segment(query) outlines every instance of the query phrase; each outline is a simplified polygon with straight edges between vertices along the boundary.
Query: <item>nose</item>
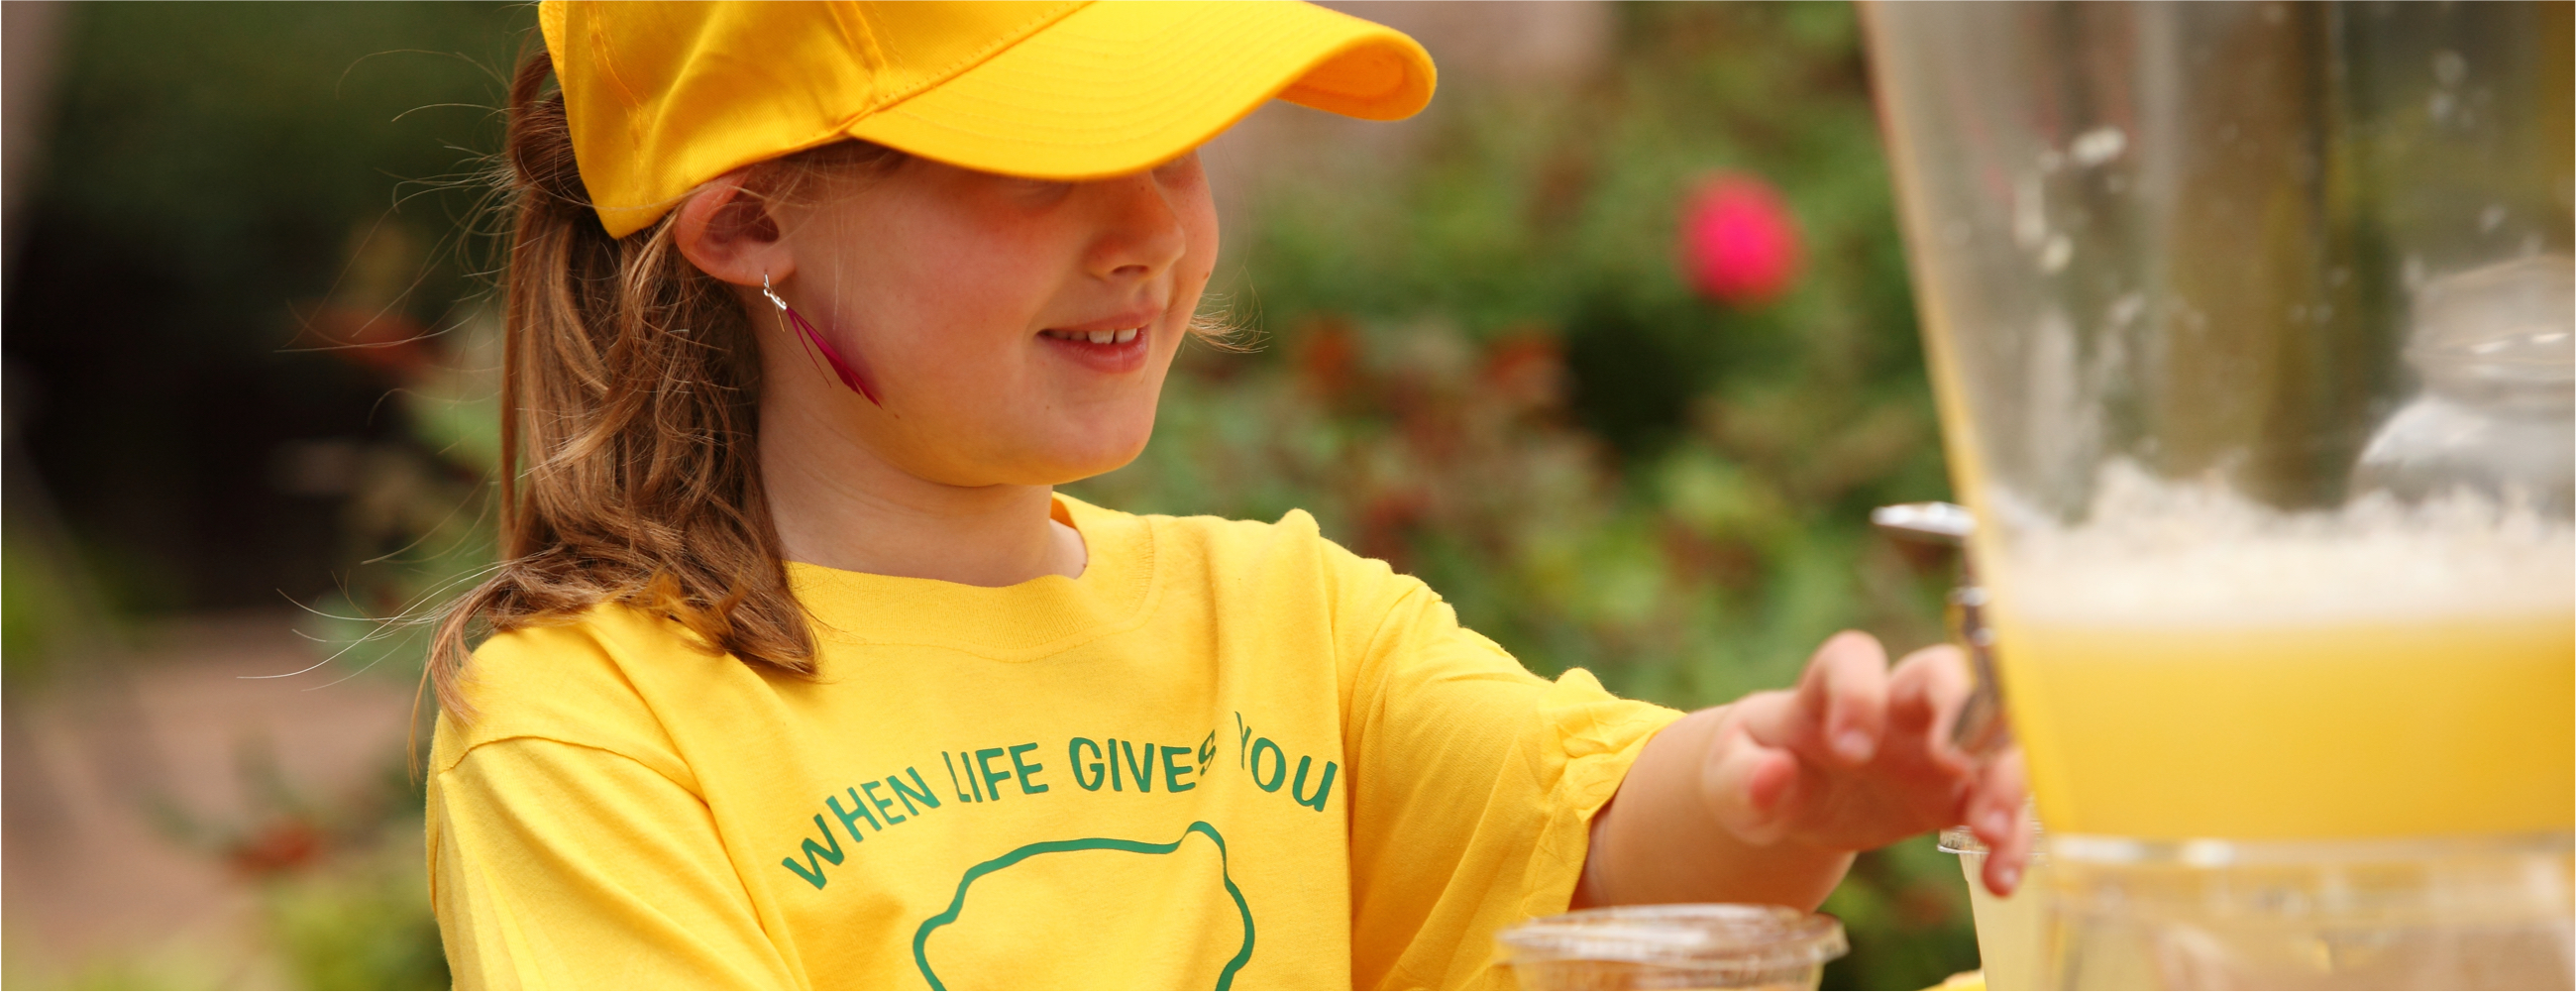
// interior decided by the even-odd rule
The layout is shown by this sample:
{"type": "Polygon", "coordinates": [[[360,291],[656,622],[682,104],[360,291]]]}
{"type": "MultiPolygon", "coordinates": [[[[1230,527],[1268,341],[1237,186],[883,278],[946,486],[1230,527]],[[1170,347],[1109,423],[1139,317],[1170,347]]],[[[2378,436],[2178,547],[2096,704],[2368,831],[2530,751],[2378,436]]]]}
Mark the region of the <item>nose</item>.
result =
{"type": "Polygon", "coordinates": [[[1151,171],[1087,183],[1099,205],[1100,229],[1088,253],[1087,268],[1097,278],[1124,284],[1149,282],[1171,269],[1185,253],[1187,237],[1173,192],[1151,171]]]}

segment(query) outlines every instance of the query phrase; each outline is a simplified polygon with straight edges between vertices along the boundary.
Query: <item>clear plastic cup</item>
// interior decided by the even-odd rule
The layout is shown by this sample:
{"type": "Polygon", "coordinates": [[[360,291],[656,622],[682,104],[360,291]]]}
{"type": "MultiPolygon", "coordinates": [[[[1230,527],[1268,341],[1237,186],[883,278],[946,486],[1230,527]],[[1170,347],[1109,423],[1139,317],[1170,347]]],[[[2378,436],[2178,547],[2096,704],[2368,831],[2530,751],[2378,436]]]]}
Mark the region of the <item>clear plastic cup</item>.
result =
{"type": "Polygon", "coordinates": [[[1819,987],[1823,965],[1849,950],[1843,928],[1836,918],[1777,906],[1724,904],[1678,904],[1601,908],[1535,919],[1498,934],[1498,954],[1522,990],[1813,990],[1819,987]]]}
{"type": "Polygon", "coordinates": [[[1982,880],[1982,871],[1990,849],[1965,826],[1947,829],[1940,836],[1940,850],[1959,855],[1963,874],[1967,882],[1985,986],[1991,990],[2047,990],[2048,887],[2050,883],[2046,853],[2035,850],[2019,886],[2010,897],[1999,897],[1989,892],[1982,880]]]}
{"type": "Polygon", "coordinates": [[[2053,839],[2056,946],[2050,986],[2068,989],[2566,989],[2576,986],[2576,838],[2564,832],[2517,836],[2272,842],[2202,840],[2167,842],[2066,834],[2053,839]]]}

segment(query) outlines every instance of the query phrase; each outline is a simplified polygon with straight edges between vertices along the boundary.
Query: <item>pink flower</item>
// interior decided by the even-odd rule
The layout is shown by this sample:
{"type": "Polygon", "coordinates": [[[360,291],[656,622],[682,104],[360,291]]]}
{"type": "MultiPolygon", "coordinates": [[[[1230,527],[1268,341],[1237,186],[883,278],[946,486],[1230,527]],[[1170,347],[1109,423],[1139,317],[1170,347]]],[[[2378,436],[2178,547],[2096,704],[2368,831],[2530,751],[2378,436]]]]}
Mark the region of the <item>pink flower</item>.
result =
{"type": "Polygon", "coordinates": [[[1701,293],[1732,306],[1753,308],[1773,301],[1795,281],[1802,263],[1801,241],[1796,220],[1778,191],[1763,179],[1743,174],[1720,174],[1700,182],[1687,201],[1681,223],[1682,259],[1686,279],[1701,293]]]}

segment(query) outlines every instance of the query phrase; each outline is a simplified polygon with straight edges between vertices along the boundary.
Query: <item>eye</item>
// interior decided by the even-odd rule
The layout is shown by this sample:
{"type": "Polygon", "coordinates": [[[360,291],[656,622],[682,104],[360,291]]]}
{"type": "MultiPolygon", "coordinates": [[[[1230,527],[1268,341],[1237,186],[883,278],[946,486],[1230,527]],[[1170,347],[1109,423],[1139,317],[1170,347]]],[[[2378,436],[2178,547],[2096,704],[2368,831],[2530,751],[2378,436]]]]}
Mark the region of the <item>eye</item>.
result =
{"type": "Polygon", "coordinates": [[[1077,185],[1070,182],[1020,177],[1009,177],[1005,187],[1011,197],[1025,203],[1050,203],[1062,199],[1070,194],[1077,185]]]}

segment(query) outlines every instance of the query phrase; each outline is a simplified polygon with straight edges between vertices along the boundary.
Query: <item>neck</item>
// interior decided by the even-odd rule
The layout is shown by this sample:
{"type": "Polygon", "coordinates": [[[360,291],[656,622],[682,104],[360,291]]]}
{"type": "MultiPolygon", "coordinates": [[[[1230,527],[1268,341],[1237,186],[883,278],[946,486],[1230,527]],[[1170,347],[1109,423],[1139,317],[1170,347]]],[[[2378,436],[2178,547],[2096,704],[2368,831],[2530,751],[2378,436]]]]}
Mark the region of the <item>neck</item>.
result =
{"type": "Polygon", "coordinates": [[[1040,485],[955,486],[923,478],[893,464],[847,431],[796,410],[814,405],[780,405],[789,409],[763,409],[759,440],[762,481],[785,558],[836,569],[992,587],[1012,585],[1050,574],[1079,577],[1086,562],[1080,535],[1052,519],[1051,487],[1040,485]]]}

